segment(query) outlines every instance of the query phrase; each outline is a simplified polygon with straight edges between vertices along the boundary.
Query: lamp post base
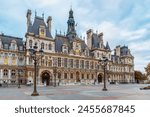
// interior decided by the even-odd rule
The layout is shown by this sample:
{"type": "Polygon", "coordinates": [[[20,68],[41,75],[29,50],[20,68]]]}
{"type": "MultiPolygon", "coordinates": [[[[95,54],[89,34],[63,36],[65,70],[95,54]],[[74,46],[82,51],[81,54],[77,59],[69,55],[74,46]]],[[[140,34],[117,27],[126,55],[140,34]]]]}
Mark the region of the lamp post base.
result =
{"type": "Polygon", "coordinates": [[[19,85],[18,88],[21,88],[19,85]]]}
{"type": "Polygon", "coordinates": [[[107,89],[105,88],[103,88],[102,91],[107,91],[107,89]]]}
{"type": "Polygon", "coordinates": [[[30,95],[33,96],[39,96],[39,93],[38,92],[34,92],[30,95]]]}

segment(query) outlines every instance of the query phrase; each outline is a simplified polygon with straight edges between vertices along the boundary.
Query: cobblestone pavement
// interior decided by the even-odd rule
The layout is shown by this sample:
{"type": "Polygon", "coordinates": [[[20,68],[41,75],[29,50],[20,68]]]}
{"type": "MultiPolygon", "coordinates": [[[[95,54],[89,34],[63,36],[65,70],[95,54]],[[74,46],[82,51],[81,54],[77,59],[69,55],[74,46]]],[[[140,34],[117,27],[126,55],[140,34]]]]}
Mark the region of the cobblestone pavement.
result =
{"type": "Polygon", "coordinates": [[[141,87],[149,86],[146,84],[121,84],[111,85],[107,85],[108,91],[102,91],[103,85],[104,84],[99,84],[101,85],[70,85],[53,87],[51,86],[45,87],[47,86],[37,86],[37,90],[40,95],[38,96],[31,96],[31,94],[33,91],[33,86],[29,87],[25,86],[21,86],[21,88],[13,87],[4,87],[6,88],[0,87],[0,100],[149,100],[150,98],[150,90],[140,90],[141,87]]]}

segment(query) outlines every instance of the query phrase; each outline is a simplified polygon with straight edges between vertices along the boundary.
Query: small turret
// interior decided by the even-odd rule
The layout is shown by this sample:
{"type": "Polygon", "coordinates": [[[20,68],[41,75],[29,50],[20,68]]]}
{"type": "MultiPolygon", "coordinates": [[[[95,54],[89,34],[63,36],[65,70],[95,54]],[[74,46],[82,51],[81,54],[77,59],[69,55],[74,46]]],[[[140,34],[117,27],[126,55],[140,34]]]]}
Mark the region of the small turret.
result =
{"type": "Polygon", "coordinates": [[[47,20],[47,24],[49,32],[51,33],[51,25],[52,17],[50,15],[47,20]]]}
{"type": "Polygon", "coordinates": [[[106,49],[110,51],[111,51],[108,41],[106,44],[106,49]]]}
{"type": "Polygon", "coordinates": [[[90,29],[86,32],[87,34],[87,44],[90,50],[92,47],[92,39],[93,31],[94,30],[90,29]]]}
{"type": "Polygon", "coordinates": [[[31,21],[31,14],[32,14],[30,9],[29,8],[26,15],[27,21],[27,31],[29,27],[31,24],[32,26],[31,21]]]}

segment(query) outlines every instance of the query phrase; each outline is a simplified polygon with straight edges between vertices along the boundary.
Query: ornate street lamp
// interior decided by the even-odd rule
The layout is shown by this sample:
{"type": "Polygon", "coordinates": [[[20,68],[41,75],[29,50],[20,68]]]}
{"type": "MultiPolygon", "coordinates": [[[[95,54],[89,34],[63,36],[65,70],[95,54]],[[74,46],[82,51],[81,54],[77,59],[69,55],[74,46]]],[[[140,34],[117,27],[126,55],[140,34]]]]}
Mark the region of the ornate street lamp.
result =
{"type": "Polygon", "coordinates": [[[103,58],[99,60],[99,63],[103,66],[104,72],[104,88],[101,90],[106,91],[107,91],[106,84],[106,70],[108,62],[109,61],[107,57],[101,57],[103,58]]]}
{"type": "Polygon", "coordinates": [[[57,71],[57,67],[54,67],[53,71],[54,77],[54,87],[56,87],[56,77],[57,71]]]}
{"type": "Polygon", "coordinates": [[[44,52],[41,48],[38,52],[38,50],[37,43],[34,44],[36,45],[34,45],[32,50],[31,46],[29,50],[31,58],[34,60],[34,90],[32,94],[30,95],[33,96],[37,96],[40,94],[37,92],[36,85],[36,81],[37,69],[36,71],[37,67],[37,64],[40,59],[42,59],[44,52]]]}

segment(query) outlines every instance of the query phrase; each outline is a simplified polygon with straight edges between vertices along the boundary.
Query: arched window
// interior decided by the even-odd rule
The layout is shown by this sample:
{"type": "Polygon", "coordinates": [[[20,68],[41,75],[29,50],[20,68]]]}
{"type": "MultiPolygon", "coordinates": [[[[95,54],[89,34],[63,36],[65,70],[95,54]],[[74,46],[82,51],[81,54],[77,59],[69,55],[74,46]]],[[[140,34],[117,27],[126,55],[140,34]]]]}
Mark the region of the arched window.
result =
{"type": "Polygon", "coordinates": [[[64,79],[67,79],[67,73],[64,73],[64,79]]]}
{"type": "Polygon", "coordinates": [[[49,44],[49,50],[52,50],[52,46],[53,45],[49,44]]]}
{"type": "Polygon", "coordinates": [[[33,44],[32,40],[29,40],[29,48],[32,48],[32,42],[33,44]]]}
{"type": "Polygon", "coordinates": [[[44,49],[44,43],[42,41],[41,45],[41,49],[44,49]]]}
{"type": "Polygon", "coordinates": [[[61,79],[61,74],[62,73],[58,72],[58,79],[61,79]]]}
{"type": "Polygon", "coordinates": [[[16,72],[17,71],[13,70],[11,72],[11,77],[15,77],[16,76],[16,72]]]}
{"type": "Polygon", "coordinates": [[[8,77],[8,70],[6,69],[4,69],[3,75],[4,77],[8,77]]]}

